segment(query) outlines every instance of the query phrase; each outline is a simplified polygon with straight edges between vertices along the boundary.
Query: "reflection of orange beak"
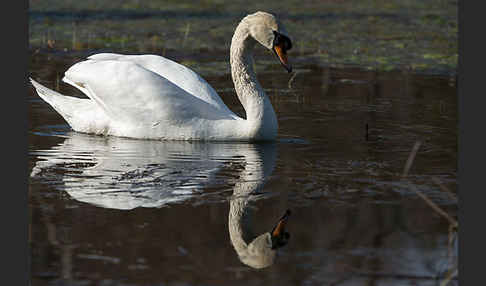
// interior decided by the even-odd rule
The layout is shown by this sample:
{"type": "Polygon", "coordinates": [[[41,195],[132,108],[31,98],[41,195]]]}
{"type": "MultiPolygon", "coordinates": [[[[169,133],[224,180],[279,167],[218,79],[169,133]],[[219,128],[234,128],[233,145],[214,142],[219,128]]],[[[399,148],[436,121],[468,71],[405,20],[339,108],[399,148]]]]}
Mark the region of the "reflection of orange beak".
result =
{"type": "Polygon", "coordinates": [[[289,73],[293,70],[292,69],[288,62],[286,51],[283,49],[281,45],[276,45],[275,47],[274,45],[274,50],[278,57],[280,61],[285,68],[289,73]]]}
{"type": "Polygon", "coordinates": [[[273,237],[279,237],[284,233],[287,222],[290,215],[290,210],[287,210],[283,217],[281,218],[275,228],[273,229],[272,234],[273,237]]]}

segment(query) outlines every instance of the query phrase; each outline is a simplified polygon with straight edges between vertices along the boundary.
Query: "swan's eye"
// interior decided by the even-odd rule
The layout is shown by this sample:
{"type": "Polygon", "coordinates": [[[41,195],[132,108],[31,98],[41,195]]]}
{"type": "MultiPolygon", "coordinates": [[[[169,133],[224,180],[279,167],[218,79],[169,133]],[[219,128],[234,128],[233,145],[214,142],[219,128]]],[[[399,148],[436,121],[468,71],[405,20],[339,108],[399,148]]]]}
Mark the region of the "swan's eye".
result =
{"type": "Polygon", "coordinates": [[[275,36],[273,45],[282,47],[283,50],[286,51],[290,50],[293,47],[289,38],[275,31],[273,31],[275,36]]]}
{"type": "Polygon", "coordinates": [[[287,37],[282,35],[281,37],[283,38],[284,48],[287,51],[291,49],[292,47],[292,45],[290,39],[287,37]]]}

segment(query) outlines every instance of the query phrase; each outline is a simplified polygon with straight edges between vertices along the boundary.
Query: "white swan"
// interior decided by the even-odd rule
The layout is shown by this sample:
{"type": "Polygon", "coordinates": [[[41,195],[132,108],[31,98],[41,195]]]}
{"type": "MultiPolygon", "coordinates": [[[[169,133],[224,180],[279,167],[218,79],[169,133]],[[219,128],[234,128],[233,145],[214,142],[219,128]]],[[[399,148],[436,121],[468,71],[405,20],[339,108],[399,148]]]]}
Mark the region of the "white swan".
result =
{"type": "Polygon", "coordinates": [[[254,141],[261,140],[275,140],[278,127],[276,115],[269,99],[258,82],[253,67],[253,49],[256,42],[269,49],[273,50],[285,68],[291,72],[286,53],[291,47],[291,42],[282,24],[271,14],[264,12],[257,12],[243,18],[237,27],[232,39],[230,53],[231,72],[237,95],[246,112],[246,119],[240,118],[226,106],[216,92],[204,79],[188,68],[163,57],[154,55],[125,55],[106,53],[92,55],[86,60],[75,64],[66,71],[63,81],[76,87],[90,98],[86,99],[64,96],[30,79],[40,97],[50,104],[66,120],[73,130],[80,132],[146,139],[173,140],[254,141]]]}

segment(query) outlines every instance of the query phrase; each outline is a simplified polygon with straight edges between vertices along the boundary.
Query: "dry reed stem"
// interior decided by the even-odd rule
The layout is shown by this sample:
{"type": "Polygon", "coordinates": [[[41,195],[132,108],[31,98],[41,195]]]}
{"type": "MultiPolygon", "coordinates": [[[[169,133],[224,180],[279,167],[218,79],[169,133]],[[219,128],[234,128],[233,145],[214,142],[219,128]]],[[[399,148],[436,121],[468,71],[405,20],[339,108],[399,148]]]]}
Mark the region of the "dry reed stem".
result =
{"type": "Polygon", "coordinates": [[[76,48],[76,44],[77,40],[76,35],[76,26],[75,22],[72,22],[72,50],[75,50],[76,48]]]}
{"type": "Polygon", "coordinates": [[[441,190],[448,194],[451,199],[457,201],[457,198],[455,194],[448,188],[436,177],[432,177],[432,180],[439,186],[441,190]]]}
{"type": "Polygon", "coordinates": [[[298,73],[298,71],[295,71],[294,73],[289,80],[288,84],[288,88],[291,89],[292,89],[292,83],[298,73]]]}
{"type": "MultiPolygon", "coordinates": [[[[431,200],[424,194],[418,190],[415,186],[414,186],[410,184],[409,185],[414,192],[421,198],[435,211],[442,216],[448,220],[452,227],[458,228],[458,222],[443,210],[435,203],[431,200]]],[[[412,165],[418,150],[421,144],[421,141],[416,141],[412,149],[405,166],[403,174],[402,173],[402,178],[405,178],[408,174],[409,169],[412,165]]]]}
{"type": "Polygon", "coordinates": [[[415,186],[410,185],[411,187],[417,195],[423,199],[429,206],[439,214],[446,218],[453,227],[458,227],[458,222],[453,218],[449,215],[436,204],[432,201],[424,194],[414,187],[415,186]]]}
{"type": "Polygon", "coordinates": [[[190,31],[190,23],[188,23],[187,22],[186,27],[183,40],[182,46],[184,47],[186,43],[188,36],[188,35],[190,31]]]}
{"type": "Polygon", "coordinates": [[[444,279],[440,284],[440,286],[446,286],[456,275],[457,277],[458,271],[457,266],[456,266],[450,270],[444,279]]]}
{"type": "Polygon", "coordinates": [[[420,148],[421,142],[422,141],[416,141],[408,158],[405,166],[403,171],[402,178],[406,177],[412,165],[419,148],[420,148]]]}
{"type": "Polygon", "coordinates": [[[457,234],[457,232],[455,228],[451,225],[449,225],[448,244],[448,252],[449,264],[452,265],[454,256],[453,257],[454,247],[454,239],[457,234]]]}

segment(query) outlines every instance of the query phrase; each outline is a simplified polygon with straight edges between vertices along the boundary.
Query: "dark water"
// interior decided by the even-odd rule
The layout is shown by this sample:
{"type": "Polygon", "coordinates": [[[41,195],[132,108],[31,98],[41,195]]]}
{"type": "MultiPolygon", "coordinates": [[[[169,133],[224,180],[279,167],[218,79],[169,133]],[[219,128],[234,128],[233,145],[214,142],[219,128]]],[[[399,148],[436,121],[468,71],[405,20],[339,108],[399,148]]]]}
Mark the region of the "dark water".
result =
{"type": "MultiPolygon", "coordinates": [[[[246,144],[163,142],[100,137],[72,132],[61,117],[30,89],[29,94],[29,182],[31,269],[32,285],[444,285],[457,260],[457,238],[446,219],[431,208],[415,191],[420,192],[453,217],[457,219],[457,202],[435,182],[457,193],[457,102],[455,81],[447,77],[418,75],[405,72],[380,73],[355,69],[334,69],[296,61],[294,65],[295,73],[289,75],[277,64],[257,63],[258,77],[274,105],[279,121],[279,141],[271,144],[246,144]],[[271,231],[287,208],[292,212],[287,225],[290,238],[288,244],[279,249],[276,258],[270,266],[260,269],[240,256],[233,242],[230,225],[241,223],[245,229],[257,235],[271,231]],[[401,178],[409,155],[416,141],[421,144],[406,178],[401,178]],[[228,214],[236,209],[253,216],[253,220],[239,221],[228,214]]],[[[47,86],[68,94],[80,95],[75,90],[59,81],[67,67],[82,58],[83,54],[37,52],[30,55],[30,74],[47,86]]],[[[228,68],[216,68],[209,60],[199,66],[201,74],[218,92],[231,109],[243,115],[243,110],[236,97],[228,68]]],[[[168,54],[172,59],[183,60],[182,55],[168,54]]],[[[446,285],[458,285],[456,277],[446,285]]]]}

